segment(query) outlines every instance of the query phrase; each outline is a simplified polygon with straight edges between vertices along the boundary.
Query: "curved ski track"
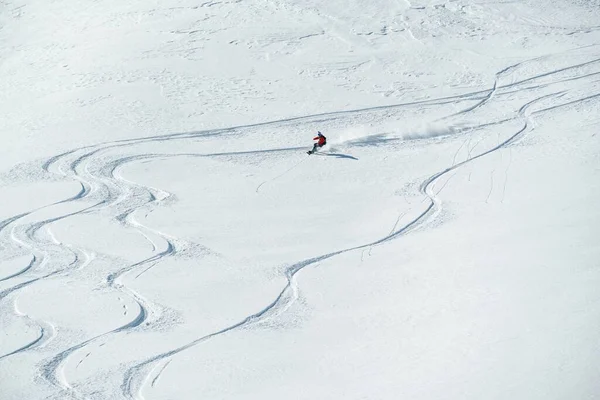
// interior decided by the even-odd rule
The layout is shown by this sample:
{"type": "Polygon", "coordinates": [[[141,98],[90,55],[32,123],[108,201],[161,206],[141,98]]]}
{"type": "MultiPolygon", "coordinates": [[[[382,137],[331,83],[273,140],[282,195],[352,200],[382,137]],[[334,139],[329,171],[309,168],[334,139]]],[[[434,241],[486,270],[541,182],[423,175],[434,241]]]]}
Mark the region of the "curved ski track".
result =
{"type": "MultiPolygon", "coordinates": [[[[177,348],[152,357],[128,369],[121,387],[124,396],[130,399],[143,399],[142,390],[156,366],[162,361],[219,335],[260,324],[269,319],[276,318],[287,310],[298,297],[298,287],[295,277],[297,273],[306,267],[347,252],[369,248],[379,245],[404,235],[434,219],[441,212],[442,203],[438,195],[442,188],[435,192],[435,185],[440,178],[469,163],[508,146],[533,129],[532,115],[556,108],[566,106],[598,97],[600,94],[585,97],[570,102],[531,112],[529,110],[534,104],[549,99],[556,99],[564,96],[565,90],[536,97],[520,107],[515,118],[482,124],[471,129],[507,122],[516,118],[523,120],[523,126],[508,138],[494,146],[474,156],[469,155],[466,159],[432,175],[423,181],[419,190],[430,202],[417,217],[397,229],[398,220],[388,235],[372,242],[307,259],[292,265],[285,270],[287,283],[274,301],[261,310],[228,327],[204,336],[177,348]]],[[[537,79],[600,62],[598,59],[545,73],[505,85],[500,85],[500,80],[505,76],[511,74],[523,64],[541,59],[542,57],[512,65],[498,72],[492,89],[476,104],[449,116],[465,114],[483,106],[492,99],[498,89],[513,89],[524,83],[531,82],[537,79]]],[[[271,179],[263,182],[256,188],[256,194],[265,183],[280,178],[299,164],[294,164],[291,168],[271,179]]],[[[150,383],[152,387],[171,361],[170,360],[163,364],[150,383]]],[[[525,90],[537,89],[549,86],[555,82],[511,91],[503,94],[509,94],[525,90]]],[[[582,76],[555,81],[557,83],[589,77],[598,73],[590,73],[582,76]]]]}
{"type": "MultiPolygon", "coordinates": [[[[3,315],[12,314],[26,319],[28,325],[38,327],[40,333],[36,339],[9,353],[0,356],[1,360],[20,353],[42,348],[57,335],[54,325],[44,321],[35,321],[17,310],[14,296],[19,290],[42,280],[71,273],[75,269],[84,268],[95,259],[88,251],[58,242],[46,228],[54,222],[80,214],[99,213],[106,214],[126,228],[136,230],[152,245],[153,255],[133,264],[118,269],[107,276],[102,289],[108,291],[119,291],[135,301],[140,308],[136,317],[126,324],[82,341],[61,351],[40,364],[39,377],[59,391],[54,397],[82,399],[86,397],[70,384],[63,370],[66,360],[78,351],[99,339],[138,330],[160,329],[170,324],[168,309],[152,302],[122,283],[123,277],[136,270],[138,277],[166,257],[177,257],[184,249],[202,253],[208,250],[199,245],[186,242],[140,224],[134,217],[135,212],[146,208],[150,209],[171,198],[170,194],[159,189],[142,186],[121,177],[119,171],[125,164],[158,157],[197,156],[202,157],[296,150],[291,148],[208,154],[148,154],[121,156],[110,155],[111,150],[123,150],[143,143],[188,139],[238,133],[241,129],[270,126],[286,123],[301,123],[314,118],[329,119],[347,115],[401,107],[446,104],[466,100],[479,100],[476,104],[448,117],[468,113],[489,103],[493,97],[546,87],[555,82],[521,88],[522,83],[532,84],[537,79],[596,64],[598,59],[551,71],[501,86],[502,77],[515,72],[522,63],[538,61],[539,58],[510,66],[497,73],[493,87],[487,91],[478,91],[456,96],[357,110],[334,112],[222,129],[123,140],[79,148],[52,157],[40,166],[44,172],[75,180],[81,184],[80,192],[66,199],[17,215],[0,222],[0,245],[11,254],[31,253],[31,262],[18,272],[5,277],[0,277],[0,283],[20,278],[24,280],[0,292],[0,311],[3,315]],[[26,219],[34,219],[36,212],[66,203],[76,203],[84,199],[94,205],[34,222],[21,222],[26,219]]],[[[397,228],[398,220],[389,234],[372,242],[310,258],[293,264],[285,270],[286,284],[277,297],[261,310],[232,325],[171,350],[128,366],[121,384],[121,394],[126,398],[142,398],[142,389],[152,373],[162,361],[196,345],[222,334],[260,324],[285,312],[298,297],[296,274],[307,267],[341,254],[382,244],[406,234],[434,219],[442,211],[442,202],[435,190],[435,185],[441,177],[471,162],[510,145],[533,128],[531,115],[595,98],[600,94],[595,94],[535,111],[528,111],[538,102],[563,96],[565,90],[537,97],[523,105],[512,119],[486,123],[467,129],[473,131],[480,127],[520,119],[524,124],[518,131],[497,145],[453,165],[430,176],[421,183],[420,192],[429,200],[417,217],[397,228]]],[[[591,77],[599,72],[555,81],[556,83],[591,77]]],[[[151,382],[152,387],[171,360],[163,364],[151,382]]],[[[257,186],[257,192],[266,181],[257,186]]]]}

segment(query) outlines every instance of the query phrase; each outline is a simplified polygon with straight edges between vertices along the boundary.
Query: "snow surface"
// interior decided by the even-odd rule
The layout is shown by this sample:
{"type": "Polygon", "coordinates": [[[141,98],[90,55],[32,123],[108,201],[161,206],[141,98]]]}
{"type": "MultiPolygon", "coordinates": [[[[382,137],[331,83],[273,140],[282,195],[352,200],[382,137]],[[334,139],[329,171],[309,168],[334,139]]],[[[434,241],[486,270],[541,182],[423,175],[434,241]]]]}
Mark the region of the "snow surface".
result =
{"type": "Polygon", "coordinates": [[[0,9],[0,399],[600,399],[600,4],[599,0],[449,1],[324,1],[304,0],[224,1],[5,1],[0,9]],[[329,138],[321,154],[306,155],[317,129],[329,138]]]}

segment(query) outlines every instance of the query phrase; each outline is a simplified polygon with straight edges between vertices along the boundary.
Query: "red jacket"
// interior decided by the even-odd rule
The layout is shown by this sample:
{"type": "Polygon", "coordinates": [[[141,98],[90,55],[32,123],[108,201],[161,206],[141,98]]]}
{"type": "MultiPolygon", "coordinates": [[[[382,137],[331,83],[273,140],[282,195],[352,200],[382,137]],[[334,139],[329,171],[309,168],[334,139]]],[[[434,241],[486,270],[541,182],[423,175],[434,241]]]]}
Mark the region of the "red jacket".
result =
{"type": "Polygon", "coordinates": [[[318,136],[312,139],[314,140],[318,140],[318,145],[324,145],[326,142],[326,138],[323,136],[318,136]]]}

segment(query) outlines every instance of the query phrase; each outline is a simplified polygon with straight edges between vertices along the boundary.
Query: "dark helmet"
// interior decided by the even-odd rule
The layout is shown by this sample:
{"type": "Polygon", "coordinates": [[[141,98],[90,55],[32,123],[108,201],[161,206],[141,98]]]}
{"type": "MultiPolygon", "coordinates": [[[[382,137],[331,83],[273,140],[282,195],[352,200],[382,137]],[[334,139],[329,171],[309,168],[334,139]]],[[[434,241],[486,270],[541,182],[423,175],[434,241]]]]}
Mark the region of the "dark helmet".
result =
{"type": "Polygon", "coordinates": [[[319,130],[318,132],[318,136],[323,136],[321,132],[319,130]]]}

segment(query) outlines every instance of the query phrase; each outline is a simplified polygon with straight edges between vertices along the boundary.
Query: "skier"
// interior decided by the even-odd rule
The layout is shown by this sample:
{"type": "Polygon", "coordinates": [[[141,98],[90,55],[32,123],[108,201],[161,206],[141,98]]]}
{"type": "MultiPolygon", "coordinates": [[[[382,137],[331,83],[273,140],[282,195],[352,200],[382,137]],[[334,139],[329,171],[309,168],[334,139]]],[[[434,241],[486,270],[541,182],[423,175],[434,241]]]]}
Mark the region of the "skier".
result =
{"type": "Polygon", "coordinates": [[[322,147],[326,145],[326,137],[319,131],[318,130],[318,135],[312,140],[317,140],[317,143],[314,143],[313,148],[306,153],[309,154],[309,155],[315,153],[317,149],[322,147]]]}

